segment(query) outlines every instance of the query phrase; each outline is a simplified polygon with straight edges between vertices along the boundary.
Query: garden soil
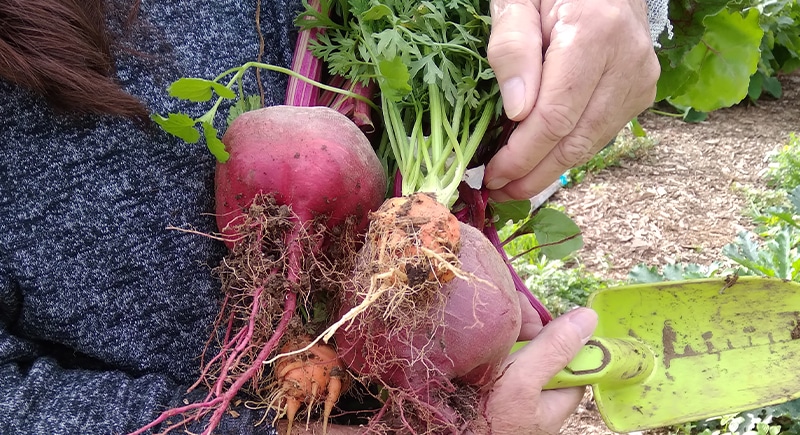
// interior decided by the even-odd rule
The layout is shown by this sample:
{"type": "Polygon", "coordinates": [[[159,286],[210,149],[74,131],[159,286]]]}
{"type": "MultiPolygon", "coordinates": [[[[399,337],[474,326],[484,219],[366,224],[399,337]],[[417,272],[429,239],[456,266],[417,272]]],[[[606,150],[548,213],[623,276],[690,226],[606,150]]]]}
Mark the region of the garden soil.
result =
{"type": "MultiPolygon", "coordinates": [[[[550,200],[564,209],[582,229],[585,246],[579,254],[580,261],[592,274],[615,279],[624,279],[635,265],[663,266],[669,263],[688,262],[706,265],[722,260],[721,248],[732,241],[740,231],[751,229],[754,224],[743,214],[749,203],[744,192],[765,187],[763,175],[769,162],[768,155],[786,144],[791,132],[800,132],[800,73],[780,77],[784,95],[779,99],[764,99],[711,113],[705,122],[693,124],[685,123],[681,119],[648,113],[640,117],[641,124],[657,142],[654,147],[635,160],[623,160],[620,165],[589,176],[579,185],[558,191],[550,200]]],[[[600,419],[588,390],[584,400],[561,430],[561,435],[598,435],[613,434],[600,419]]]]}

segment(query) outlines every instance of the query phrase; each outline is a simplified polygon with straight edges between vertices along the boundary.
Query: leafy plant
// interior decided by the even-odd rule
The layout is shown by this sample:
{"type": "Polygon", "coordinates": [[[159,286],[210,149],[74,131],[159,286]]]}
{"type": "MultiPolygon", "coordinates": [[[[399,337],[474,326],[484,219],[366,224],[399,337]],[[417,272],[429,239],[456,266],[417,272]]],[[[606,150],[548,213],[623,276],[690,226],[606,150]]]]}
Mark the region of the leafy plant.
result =
{"type": "Polygon", "coordinates": [[[800,222],[796,217],[800,212],[800,185],[787,195],[791,204],[785,207],[771,207],[764,211],[758,219],[761,224],[759,233],[747,232],[740,233],[734,242],[725,246],[722,251],[724,255],[742,266],[743,273],[768,276],[791,280],[800,281],[800,257],[797,250],[800,245],[800,222]],[[758,242],[756,238],[761,238],[764,242],[758,242]]]}
{"type": "Polygon", "coordinates": [[[489,2],[485,0],[432,0],[420,2],[409,0],[374,1],[370,0],[322,0],[323,10],[336,9],[341,17],[339,21],[319,17],[319,13],[309,7],[295,23],[304,28],[323,27],[327,30],[312,47],[313,54],[325,62],[331,74],[340,75],[356,83],[375,82],[380,89],[380,102],[385,131],[380,148],[385,152],[390,151],[402,176],[400,193],[407,194],[418,191],[436,192],[437,199],[444,204],[452,205],[467,167],[484,138],[496,133],[489,128],[501,113],[499,86],[485,56],[490,27],[489,2]]]}
{"type": "Polygon", "coordinates": [[[706,420],[705,424],[698,424],[696,428],[703,431],[695,432],[699,435],[777,435],[781,433],[781,425],[772,425],[770,416],[765,419],[749,414],[726,415],[718,418],[706,420]]]}
{"type": "Polygon", "coordinates": [[[759,12],[756,8],[739,11],[727,9],[728,0],[692,0],[679,2],[670,2],[670,18],[674,27],[673,38],[663,35],[660,41],[662,48],[658,54],[662,69],[658,85],[657,100],[666,100],[680,107],[690,107],[702,112],[707,112],[738,103],[747,95],[750,78],[755,72],[760,58],[759,48],[764,34],[759,22],[759,12]]]}
{"type": "MultiPolygon", "coordinates": [[[[503,213],[517,223],[502,226],[499,231],[500,238],[504,240],[504,248],[510,258],[512,264],[527,288],[556,316],[562,314],[575,306],[584,305],[590,293],[597,289],[609,285],[607,281],[592,274],[579,265],[568,265],[582,245],[579,228],[566,214],[553,208],[538,209],[529,219],[513,219],[513,215],[508,209],[503,213]]],[[[522,204],[518,204],[520,214],[525,208],[522,204]]],[[[520,201],[527,204],[528,212],[530,209],[530,201],[520,201]]],[[[501,204],[507,207],[515,203],[501,204]]]]}
{"type": "Polygon", "coordinates": [[[760,275],[790,280],[800,280],[800,258],[797,251],[797,241],[800,235],[790,227],[781,227],[770,239],[760,244],[754,241],[751,233],[740,233],[734,242],[723,247],[723,254],[743,267],[745,274],[760,275]]]}
{"type": "Polygon", "coordinates": [[[788,141],[781,149],[771,156],[771,161],[765,174],[768,185],[773,188],[785,190],[792,190],[800,186],[800,138],[796,133],[791,133],[788,141]]]}
{"type": "Polygon", "coordinates": [[[219,137],[219,133],[214,124],[217,113],[223,102],[235,100],[226,117],[228,124],[241,113],[261,107],[258,96],[246,95],[242,84],[244,74],[254,68],[262,69],[282,73],[314,85],[321,89],[358,99],[368,104],[374,103],[360,95],[315,81],[286,68],[258,62],[248,62],[240,66],[229,69],[213,79],[193,78],[181,78],[172,83],[168,88],[169,95],[176,98],[193,102],[207,102],[214,100],[212,107],[202,115],[196,118],[184,113],[169,113],[166,117],[159,114],[151,114],[151,119],[167,132],[189,143],[197,143],[203,136],[210,152],[221,162],[227,161],[229,155],[219,137]]]}
{"type": "Polygon", "coordinates": [[[748,93],[748,97],[752,100],[758,100],[764,91],[776,98],[780,98],[782,94],[781,82],[774,76],[779,73],[790,73],[800,67],[800,6],[796,0],[758,0],[752,2],[755,9],[759,10],[761,18],[760,24],[765,33],[760,46],[761,56],[756,73],[751,78],[748,93]]]}
{"type": "MultiPolygon", "coordinates": [[[[580,265],[571,264],[573,252],[569,252],[562,257],[552,257],[544,254],[538,247],[543,244],[535,233],[522,237],[514,238],[505,245],[506,250],[512,258],[512,263],[515,269],[524,281],[526,286],[551,312],[555,316],[562,314],[577,306],[585,305],[588,297],[595,290],[608,286],[609,281],[594,275],[580,265]]],[[[507,238],[519,230],[519,224],[502,228],[500,235],[507,238]]]]}
{"type": "Polygon", "coordinates": [[[585,306],[589,295],[595,291],[610,286],[612,282],[590,273],[582,266],[569,266],[561,260],[547,260],[539,262],[529,263],[518,261],[514,263],[515,267],[527,286],[543,303],[551,312],[556,317],[578,306],[585,306]]]}
{"type": "Polygon", "coordinates": [[[661,49],[658,54],[662,69],[658,87],[657,101],[668,101],[687,120],[703,120],[706,112],[733,105],[748,97],[752,100],[758,99],[765,92],[777,98],[782,94],[780,81],[775,77],[779,73],[788,73],[800,67],[800,7],[795,0],[689,0],[671,3],[669,15],[673,26],[672,34],[661,35],[661,49]]]}
{"type": "Polygon", "coordinates": [[[655,266],[649,266],[642,264],[635,266],[629,274],[629,280],[634,283],[650,283],[666,281],[674,281],[707,278],[717,275],[723,274],[728,271],[719,263],[713,263],[709,266],[705,266],[693,263],[676,263],[666,265],[660,270],[655,266]]]}

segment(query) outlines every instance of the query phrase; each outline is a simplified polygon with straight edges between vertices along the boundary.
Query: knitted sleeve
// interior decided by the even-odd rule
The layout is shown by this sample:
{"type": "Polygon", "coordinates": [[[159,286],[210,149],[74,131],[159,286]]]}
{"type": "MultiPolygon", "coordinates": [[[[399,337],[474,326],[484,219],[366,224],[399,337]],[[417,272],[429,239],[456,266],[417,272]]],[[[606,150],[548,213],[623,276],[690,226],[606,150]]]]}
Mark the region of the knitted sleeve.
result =
{"type": "Polygon", "coordinates": [[[669,0],[647,0],[648,12],[648,18],[650,26],[651,37],[654,45],[659,47],[658,40],[661,34],[666,30],[671,35],[671,25],[668,18],[668,10],[669,0]]]}
{"type": "MultiPolygon", "coordinates": [[[[0,278],[0,434],[120,435],[134,431],[170,409],[201,401],[209,392],[202,386],[187,395],[187,388],[199,377],[199,360],[220,305],[219,284],[211,272],[224,253],[224,247],[209,238],[187,235],[167,227],[190,227],[206,233],[215,231],[213,212],[213,158],[202,144],[187,144],[151,126],[146,128],[126,120],[55,113],[39,98],[0,79],[0,278]]],[[[180,77],[215,77],[219,72],[257,58],[262,34],[265,62],[288,67],[295,38],[293,19],[302,3],[298,0],[272,0],[262,3],[260,33],[256,28],[256,2],[186,0],[179,2],[142,2],[139,20],[117,52],[117,77],[122,86],[157,114],[196,109],[168,97],[166,87],[180,77]]],[[[214,434],[275,434],[264,409],[251,410],[237,399],[214,434]]],[[[286,85],[283,76],[263,74],[267,104],[282,102],[286,85]]],[[[192,433],[202,433],[203,420],[186,429],[192,433]]],[[[251,79],[247,93],[259,92],[251,79]]]]}

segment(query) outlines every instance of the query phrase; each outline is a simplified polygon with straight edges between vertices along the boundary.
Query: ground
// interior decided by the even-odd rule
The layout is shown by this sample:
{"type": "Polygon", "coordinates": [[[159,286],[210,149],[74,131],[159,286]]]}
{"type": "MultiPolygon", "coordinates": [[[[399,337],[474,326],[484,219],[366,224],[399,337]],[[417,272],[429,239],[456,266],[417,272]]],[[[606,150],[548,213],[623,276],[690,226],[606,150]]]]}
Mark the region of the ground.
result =
{"type": "MultiPolygon", "coordinates": [[[[659,265],[678,262],[706,264],[722,259],[721,248],[733,240],[739,231],[753,227],[742,212],[748,203],[743,192],[748,188],[764,186],[763,172],[768,163],[766,156],[786,143],[790,132],[800,132],[800,74],[781,77],[784,93],[780,100],[762,99],[755,104],[741,105],[711,113],[707,121],[697,124],[688,124],[679,119],[647,113],[640,117],[641,124],[658,143],[640,159],[622,162],[622,166],[608,169],[587,178],[577,186],[557,192],[550,200],[563,207],[582,229],[585,246],[579,255],[588,270],[600,276],[623,279],[636,264],[659,265]]],[[[602,422],[588,392],[583,403],[562,429],[561,435],[587,435],[614,434],[602,422]]]]}

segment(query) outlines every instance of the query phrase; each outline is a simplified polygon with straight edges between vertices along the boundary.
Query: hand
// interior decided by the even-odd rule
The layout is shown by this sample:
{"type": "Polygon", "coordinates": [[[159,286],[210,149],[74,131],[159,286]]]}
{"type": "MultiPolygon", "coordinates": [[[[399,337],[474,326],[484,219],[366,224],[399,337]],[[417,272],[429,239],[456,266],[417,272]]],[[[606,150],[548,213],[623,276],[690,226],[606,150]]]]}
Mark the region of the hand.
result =
{"type": "MultiPolygon", "coordinates": [[[[579,308],[555,319],[542,329],[540,334],[520,350],[511,355],[506,362],[510,364],[494,386],[487,403],[487,415],[490,420],[492,434],[500,435],[511,434],[546,435],[556,434],[567,418],[576,408],[584,394],[585,387],[541,391],[551,378],[571,361],[580,349],[589,339],[597,324],[597,314],[588,308],[579,308]]],[[[521,339],[529,339],[521,335],[521,339]]]]}
{"type": "Polygon", "coordinates": [[[586,161],[606,144],[633,118],[653,102],[660,69],[651,41],[645,0],[492,0],[491,7],[493,26],[488,48],[488,57],[499,82],[507,117],[520,122],[507,143],[487,165],[484,182],[494,200],[526,199],[543,190],[567,170],[586,161]]]}

